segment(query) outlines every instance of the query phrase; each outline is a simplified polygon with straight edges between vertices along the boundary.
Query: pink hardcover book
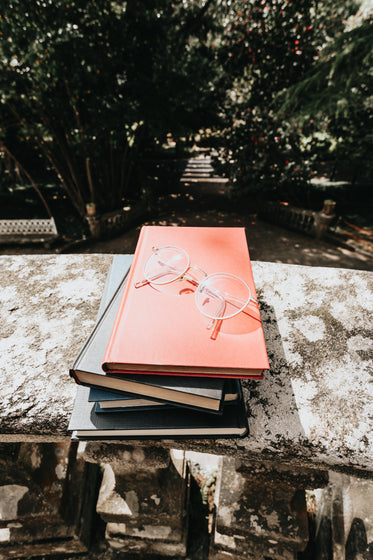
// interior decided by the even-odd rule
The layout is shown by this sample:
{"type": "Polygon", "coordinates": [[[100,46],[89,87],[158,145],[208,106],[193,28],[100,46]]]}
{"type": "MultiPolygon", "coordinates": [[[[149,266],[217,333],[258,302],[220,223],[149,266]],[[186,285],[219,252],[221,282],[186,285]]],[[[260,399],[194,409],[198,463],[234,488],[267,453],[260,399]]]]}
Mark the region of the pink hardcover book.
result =
{"type": "MultiPolygon", "coordinates": [[[[261,378],[269,366],[259,309],[244,227],[197,227],[143,226],[140,233],[131,268],[102,364],[104,371],[127,374],[144,373],[245,378],[261,378]],[[206,276],[221,273],[239,277],[248,285],[252,298],[242,311],[229,318],[212,319],[204,314],[204,304],[208,308],[209,300],[218,298],[224,303],[219,308],[220,317],[226,301],[235,297],[234,288],[224,291],[212,287],[196,301],[196,291],[206,276]],[[147,281],[149,258],[155,248],[166,247],[179,248],[189,259],[189,266],[182,277],[170,283],[165,275],[165,283],[157,284],[163,272],[153,276],[154,282],[147,281]]],[[[162,261],[158,266],[179,267],[178,260],[172,256],[162,261]]]]}

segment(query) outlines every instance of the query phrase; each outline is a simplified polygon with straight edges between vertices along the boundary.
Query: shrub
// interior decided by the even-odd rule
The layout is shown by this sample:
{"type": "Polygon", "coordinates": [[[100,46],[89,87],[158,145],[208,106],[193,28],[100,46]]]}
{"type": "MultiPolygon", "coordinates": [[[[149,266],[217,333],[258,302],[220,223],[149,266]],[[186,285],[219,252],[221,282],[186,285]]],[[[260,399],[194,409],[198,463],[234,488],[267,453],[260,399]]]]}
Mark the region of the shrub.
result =
{"type": "Polygon", "coordinates": [[[373,149],[373,137],[372,133],[373,117],[372,91],[373,87],[372,65],[373,61],[373,47],[372,16],[355,26],[340,33],[328,42],[315,63],[302,79],[284,94],[284,110],[290,111],[297,118],[307,123],[312,120],[312,130],[323,130],[324,136],[330,139],[328,155],[334,159],[336,166],[343,166],[347,177],[351,180],[371,178],[373,169],[371,154],[373,149]]]}
{"type": "Polygon", "coordinates": [[[239,199],[248,195],[262,195],[274,197],[285,196],[300,200],[303,195],[299,192],[307,184],[310,174],[304,152],[300,148],[300,132],[272,110],[260,107],[248,108],[244,122],[233,123],[231,129],[225,133],[225,138],[229,151],[226,147],[220,154],[223,158],[222,169],[229,178],[231,184],[233,197],[239,199]]]}
{"type": "Polygon", "coordinates": [[[314,132],[318,129],[311,113],[305,120],[294,114],[292,103],[284,105],[281,96],[312,69],[319,56],[320,45],[342,28],[342,18],[353,9],[353,0],[345,4],[342,9],[328,0],[316,3],[305,0],[236,0],[232,5],[225,34],[223,39],[222,62],[233,80],[233,86],[224,108],[225,126],[221,142],[224,146],[220,151],[220,167],[230,179],[233,186],[233,194],[239,197],[246,194],[255,192],[290,195],[295,200],[304,198],[302,193],[311,176],[313,159],[317,156],[314,139],[308,143],[304,136],[303,125],[307,128],[306,135],[310,133],[309,123],[314,132]]]}

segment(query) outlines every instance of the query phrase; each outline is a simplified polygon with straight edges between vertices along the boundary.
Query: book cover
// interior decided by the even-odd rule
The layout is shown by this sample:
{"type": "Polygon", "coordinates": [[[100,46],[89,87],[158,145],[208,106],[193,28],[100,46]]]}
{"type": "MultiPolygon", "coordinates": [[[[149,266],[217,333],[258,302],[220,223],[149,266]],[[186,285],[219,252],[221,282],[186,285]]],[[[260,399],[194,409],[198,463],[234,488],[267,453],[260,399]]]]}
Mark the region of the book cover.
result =
{"type": "Polygon", "coordinates": [[[242,393],[241,383],[240,379],[237,379],[225,379],[224,405],[234,402],[239,399],[242,393]]]}
{"type": "Polygon", "coordinates": [[[190,438],[231,437],[242,437],[248,434],[248,426],[244,404],[241,396],[236,402],[224,408],[222,416],[195,410],[179,409],[172,407],[165,410],[131,411],[125,411],[100,414],[95,412],[95,403],[88,401],[89,388],[81,386],[76,389],[78,390],[68,428],[72,432],[72,439],[84,440],[95,439],[113,439],[190,438]]]}
{"type": "Polygon", "coordinates": [[[144,269],[154,247],[175,246],[185,251],[190,259],[192,273],[201,269],[208,275],[222,272],[242,278],[250,288],[252,297],[257,298],[244,227],[196,227],[142,226],[133,261],[103,360],[102,367],[106,372],[127,373],[146,372],[175,375],[198,375],[219,377],[260,378],[269,367],[258,303],[250,302],[244,310],[234,317],[220,321],[218,335],[213,338],[207,328],[209,321],[198,309],[194,299],[195,287],[191,285],[175,293],[174,286],[146,283],[139,288],[134,285],[145,279],[144,269]]]}
{"type": "Polygon", "coordinates": [[[116,255],[111,266],[104,289],[97,321],[94,328],[70,369],[70,374],[78,384],[107,389],[114,391],[125,392],[151,399],[187,407],[200,407],[215,413],[221,413],[222,401],[224,394],[224,379],[219,379],[183,376],[176,378],[158,375],[126,375],[106,374],[101,367],[103,355],[108,342],[132,260],[132,255],[116,255]],[[114,294],[111,298],[111,290],[114,290],[114,294]]]}

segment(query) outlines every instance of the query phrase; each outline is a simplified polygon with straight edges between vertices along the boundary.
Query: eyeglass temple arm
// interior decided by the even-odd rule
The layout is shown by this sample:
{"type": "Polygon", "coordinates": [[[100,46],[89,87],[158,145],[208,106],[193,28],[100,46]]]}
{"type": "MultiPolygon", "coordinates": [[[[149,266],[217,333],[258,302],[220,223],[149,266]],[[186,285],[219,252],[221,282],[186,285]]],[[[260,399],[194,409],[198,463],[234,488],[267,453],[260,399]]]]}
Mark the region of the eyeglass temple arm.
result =
{"type": "MultiPolygon", "coordinates": [[[[206,328],[211,329],[214,324],[216,325],[218,321],[222,320],[220,318],[223,314],[226,307],[226,301],[224,297],[222,297],[220,292],[218,291],[211,290],[210,288],[205,288],[208,295],[212,295],[213,297],[217,297],[220,301],[220,306],[217,313],[217,317],[210,320],[206,328]]],[[[215,328],[212,334],[211,337],[212,339],[215,330],[215,328]]]]}
{"type": "Polygon", "coordinates": [[[224,299],[223,302],[218,312],[219,317],[216,318],[211,320],[209,324],[207,325],[207,329],[211,329],[213,327],[210,337],[213,340],[215,340],[217,336],[219,329],[220,326],[223,319],[222,318],[223,315],[226,307],[226,303],[224,299]]]}
{"type": "Polygon", "coordinates": [[[134,284],[135,288],[138,288],[150,283],[155,280],[157,280],[168,273],[168,271],[164,271],[166,272],[159,273],[158,275],[154,275],[151,279],[147,279],[145,278],[139,281],[134,284]]]}

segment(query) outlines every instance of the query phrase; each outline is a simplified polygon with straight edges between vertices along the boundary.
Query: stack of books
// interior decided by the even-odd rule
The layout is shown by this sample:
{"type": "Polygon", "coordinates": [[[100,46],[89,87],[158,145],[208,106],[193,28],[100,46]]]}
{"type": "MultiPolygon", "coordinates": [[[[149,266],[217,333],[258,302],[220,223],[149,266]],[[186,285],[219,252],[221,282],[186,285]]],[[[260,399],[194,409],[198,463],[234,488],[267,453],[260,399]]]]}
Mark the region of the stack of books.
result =
{"type": "Polygon", "coordinates": [[[79,385],[68,429],[76,440],[117,439],[240,437],[248,434],[247,416],[241,390],[241,379],[260,379],[269,367],[264,337],[244,228],[204,227],[142,226],[134,255],[115,255],[106,280],[96,324],[70,370],[70,374],[79,385]],[[242,295],[230,294],[237,288],[216,288],[214,282],[216,273],[233,280],[237,277],[243,280],[251,298],[247,303],[242,295]],[[207,290],[197,295],[207,274],[207,290]],[[218,311],[211,311],[209,305],[218,301],[218,311]],[[226,312],[230,318],[222,318],[226,312]]]}

